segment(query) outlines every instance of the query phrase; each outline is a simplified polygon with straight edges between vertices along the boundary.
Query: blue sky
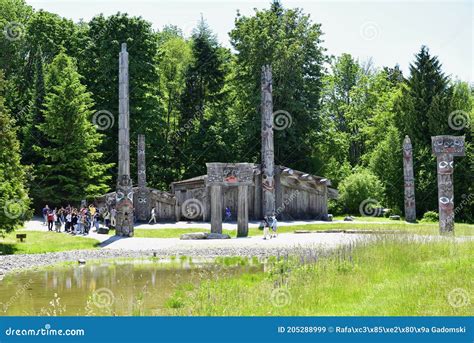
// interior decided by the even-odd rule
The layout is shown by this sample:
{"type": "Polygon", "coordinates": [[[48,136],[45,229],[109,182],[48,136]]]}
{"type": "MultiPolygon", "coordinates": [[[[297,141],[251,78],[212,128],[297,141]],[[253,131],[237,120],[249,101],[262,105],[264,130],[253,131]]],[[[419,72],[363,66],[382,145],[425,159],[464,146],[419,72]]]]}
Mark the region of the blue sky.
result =
{"type": "MultiPolygon", "coordinates": [[[[432,53],[438,56],[442,63],[444,71],[455,78],[474,83],[474,0],[446,1],[354,1],[350,0],[336,1],[283,0],[284,7],[301,7],[316,23],[321,23],[324,34],[324,45],[330,54],[338,55],[345,52],[349,53],[363,61],[372,56],[375,66],[392,66],[398,63],[407,76],[409,64],[421,45],[427,45],[432,53]]],[[[202,14],[216,34],[223,45],[230,47],[227,33],[232,29],[237,9],[244,15],[251,15],[255,9],[268,8],[271,0],[205,0],[27,0],[36,10],[41,8],[76,21],[80,19],[89,20],[96,14],[110,15],[119,11],[142,17],[151,22],[156,30],[167,24],[178,25],[188,36],[202,14]]]]}

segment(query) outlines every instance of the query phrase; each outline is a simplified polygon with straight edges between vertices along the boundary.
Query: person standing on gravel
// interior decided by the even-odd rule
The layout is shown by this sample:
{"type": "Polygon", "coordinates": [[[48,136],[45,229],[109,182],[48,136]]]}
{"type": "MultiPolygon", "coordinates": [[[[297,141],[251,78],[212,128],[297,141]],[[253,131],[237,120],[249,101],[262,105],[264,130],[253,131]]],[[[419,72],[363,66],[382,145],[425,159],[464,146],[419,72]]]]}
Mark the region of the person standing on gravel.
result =
{"type": "Polygon", "coordinates": [[[49,210],[49,206],[46,204],[44,208],[42,210],[43,221],[43,225],[47,226],[47,217],[49,210]]]}
{"type": "Polygon", "coordinates": [[[278,222],[276,216],[276,215],[273,216],[272,225],[271,223],[272,230],[273,232],[272,237],[277,237],[277,228],[278,222]]]}
{"type": "Polygon", "coordinates": [[[111,220],[111,226],[115,228],[116,224],[116,210],[113,206],[110,212],[111,220]]]}
{"type": "Polygon", "coordinates": [[[154,206],[151,210],[151,217],[148,223],[149,225],[153,219],[154,224],[156,224],[156,210],[154,206]]]}
{"type": "Polygon", "coordinates": [[[270,226],[268,217],[265,216],[263,219],[262,223],[264,228],[263,227],[264,232],[264,236],[263,239],[266,240],[268,235],[271,240],[271,235],[269,233],[269,228],[270,226]]]}

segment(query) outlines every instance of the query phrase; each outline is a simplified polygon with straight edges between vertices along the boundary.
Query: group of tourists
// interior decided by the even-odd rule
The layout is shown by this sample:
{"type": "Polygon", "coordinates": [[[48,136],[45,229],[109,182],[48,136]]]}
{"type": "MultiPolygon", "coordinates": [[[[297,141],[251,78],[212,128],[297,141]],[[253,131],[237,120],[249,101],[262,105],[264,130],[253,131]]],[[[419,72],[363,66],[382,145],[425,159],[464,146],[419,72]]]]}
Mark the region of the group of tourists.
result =
{"type": "Polygon", "coordinates": [[[70,233],[76,235],[88,235],[91,229],[99,230],[100,221],[107,227],[115,226],[116,214],[115,208],[111,208],[110,211],[106,208],[97,208],[92,204],[89,206],[83,206],[79,209],[76,208],[69,205],[65,207],[51,209],[47,204],[42,210],[42,214],[44,220],[43,225],[47,226],[49,231],[64,232],[70,233]]]}

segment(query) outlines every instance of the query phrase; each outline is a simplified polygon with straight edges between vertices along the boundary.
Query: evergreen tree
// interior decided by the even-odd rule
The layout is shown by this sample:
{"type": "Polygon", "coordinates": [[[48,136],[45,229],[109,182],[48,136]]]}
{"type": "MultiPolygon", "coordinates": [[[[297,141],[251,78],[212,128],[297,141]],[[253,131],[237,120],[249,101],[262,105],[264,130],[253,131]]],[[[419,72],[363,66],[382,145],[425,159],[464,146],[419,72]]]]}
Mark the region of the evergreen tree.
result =
{"type": "Polygon", "coordinates": [[[319,24],[313,23],[310,18],[299,9],[285,9],[279,1],[273,1],[269,9],[259,10],[252,16],[237,15],[234,29],[230,32],[231,44],[237,52],[234,70],[231,78],[232,96],[232,106],[230,110],[237,125],[236,130],[240,132],[239,138],[233,145],[241,155],[234,157],[243,161],[260,162],[260,136],[261,74],[262,66],[268,64],[272,66],[273,78],[273,99],[275,115],[275,124],[279,129],[274,131],[275,143],[275,163],[314,173],[320,172],[321,163],[316,145],[321,122],[319,116],[322,83],[323,65],[326,60],[321,42],[322,33],[319,24]]]}
{"type": "Polygon", "coordinates": [[[450,134],[452,131],[449,127],[448,119],[450,111],[450,100],[452,96],[452,88],[449,83],[449,79],[442,71],[441,64],[436,56],[431,56],[427,47],[422,46],[414,61],[410,66],[410,74],[394,106],[396,117],[395,117],[401,140],[406,135],[410,136],[413,146],[413,152],[417,208],[418,215],[422,216],[424,212],[438,209],[437,192],[437,181],[436,160],[431,151],[431,136],[450,134]]]}
{"type": "Polygon", "coordinates": [[[16,130],[13,122],[4,103],[4,92],[5,82],[3,78],[3,74],[0,70],[0,231],[10,231],[22,224],[29,214],[29,206],[30,202],[25,185],[25,170],[20,161],[20,146],[16,136],[16,130]]]}
{"type": "Polygon", "coordinates": [[[37,146],[42,160],[37,167],[36,174],[37,176],[32,186],[36,202],[46,202],[52,205],[57,205],[69,203],[76,203],[83,199],[89,199],[105,193],[108,189],[107,183],[111,178],[104,173],[112,165],[101,163],[102,153],[97,151],[97,147],[101,144],[102,135],[97,133],[91,119],[93,103],[91,95],[81,83],[80,78],[73,60],[64,53],[60,53],[55,58],[49,68],[47,80],[47,92],[45,100],[44,122],[38,126],[45,138],[46,146],[37,146]]]}
{"type": "MultiPolygon", "coordinates": [[[[136,170],[136,142],[138,134],[145,134],[148,150],[147,165],[158,167],[149,171],[147,178],[150,186],[168,188],[172,175],[167,157],[169,148],[165,142],[166,126],[164,111],[160,99],[160,75],[158,71],[158,35],[153,31],[151,23],[140,17],[131,17],[126,14],[119,13],[108,17],[101,15],[95,17],[89,22],[88,38],[83,55],[79,60],[79,72],[84,76],[87,89],[92,92],[96,111],[107,111],[113,114],[114,118],[113,125],[108,125],[101,130],[105,135],[101,148],[107,161],[116,162],[118,158],[117,142],[118,138],[118,92],[117,88],[119,68],[118,58],[122,43],[126,43],[129,55],[130,111],[131,176],[133,180],[137,179],[136,170]]],[[[111,185],[117,180],[111,180],[111,185]]]]}
{"type": "Polygon", "coordinates": [[[193,176],[205,172],[205,161],[210,160],[225,160],[225,153],[221,148],[219,133],[212,129],[219,120],[217,110],[222,111],[223,90],[225,78],[224,62],[225,52],[219,45],[215,36],[202,17],[192,36],[192,60],[185,73],[185,86],[181,98],[180,108],[181,116],[180,127],[187,127],[180,136],[180,147],[182,151],[181,157],[185,155],[186,159],[183,164],[184,177],[193,176]]]}
{"type": "Polygon", "coordinates": [[[29,110],[30,121],[25,129],[22,153],[23,161],[26,164],[38,164],[41,158],[35,150],[34,146],[44,147],[46,143],[43,135],[38,126],[44,122],[43,112],[46,87],[44,77],[44,61],[41,46],[37,50],[35,58],[35,68],[34,89],[33,98],[28,108],[29,110]]]}

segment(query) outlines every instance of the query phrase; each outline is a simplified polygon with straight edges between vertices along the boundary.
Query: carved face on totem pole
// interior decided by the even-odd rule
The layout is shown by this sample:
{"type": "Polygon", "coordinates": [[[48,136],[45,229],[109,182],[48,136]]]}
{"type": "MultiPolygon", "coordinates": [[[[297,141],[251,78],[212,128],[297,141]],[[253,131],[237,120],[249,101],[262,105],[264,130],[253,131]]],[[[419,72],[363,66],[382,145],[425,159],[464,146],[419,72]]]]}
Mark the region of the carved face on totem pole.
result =
{"type": "Polygon", "coordinates": [[[230,183],[234,183],[238,181],[239,172],[240,171],[236,168],[225,167],[223,171],[224,181],[230,183]]]}
{"type": "Polygon", "coordinates": [[[408,136],[406,136],[403,145],[403,156],[405,160],[409,161],[412,157],[412,145],[410,140],[408,136]]]}
{"type": "Polygon", "coordinates": [[[465,141],[465,136],[437,136],[432,138],[432,148],[433,154],[437,156],[441,154],[450,154],[453,156],[464,156],[465,152],[465,147],[464,149],[465,141]]]}

